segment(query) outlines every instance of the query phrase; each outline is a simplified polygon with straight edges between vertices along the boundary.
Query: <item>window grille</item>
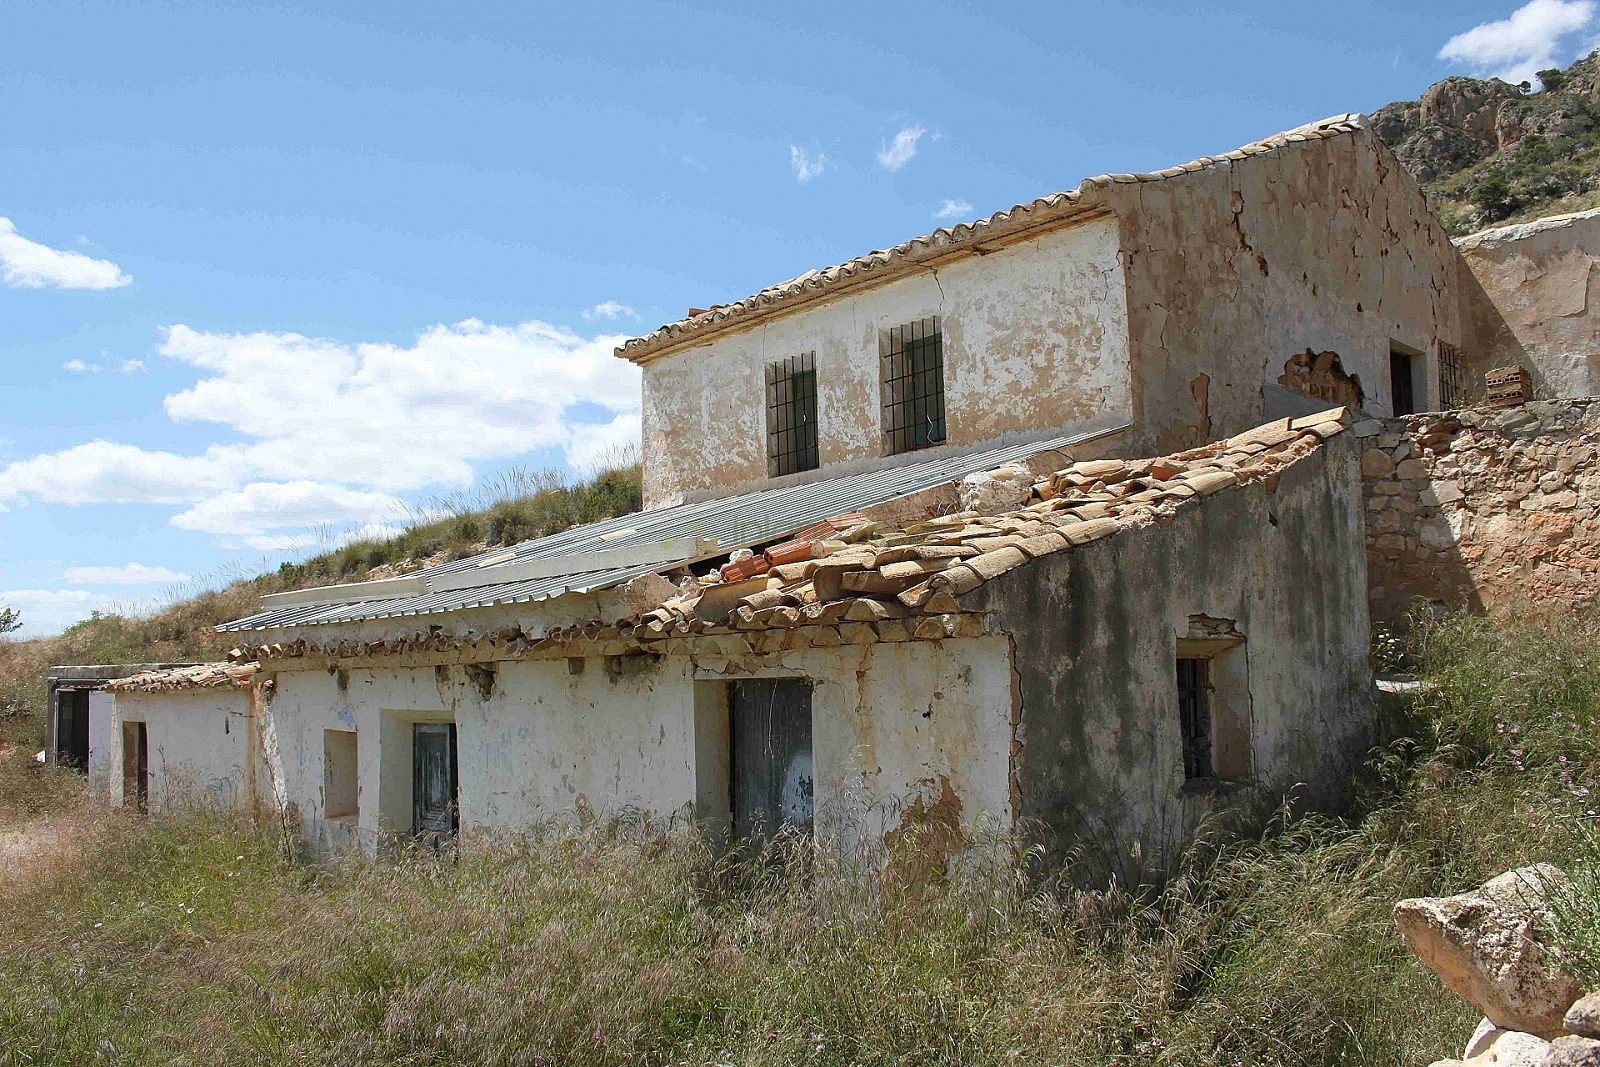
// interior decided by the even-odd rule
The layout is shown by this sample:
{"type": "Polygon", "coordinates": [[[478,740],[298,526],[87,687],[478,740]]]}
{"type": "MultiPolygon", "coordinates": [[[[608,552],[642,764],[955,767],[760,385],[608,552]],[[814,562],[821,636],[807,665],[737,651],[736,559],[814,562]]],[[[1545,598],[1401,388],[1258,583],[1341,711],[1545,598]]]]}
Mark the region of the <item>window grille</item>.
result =
{"type": "Polygon", "coordinates": [[[817,423],[817,382],[813,352],[770,363],[766,372],[769,476],[775,477],[815,469],[819,466],[817,423]]]}
{"type": "Polygon", "coordinates": [[[1213,777],[1212,756],[1212,725],[1210,701],[1209,659],[1180,657],[1177,661],[1177,676],[1184,771],[1186,780],[1208,779],[1213,777]]]}
{"type": "Polygon", "coordinates": [[[941,324],[938,317],[930,317],[890,329],[885,339],[882,360],[882,423],[886,454],[893,455],[944,443],[946,436],[941,324]]]}
{"type": "Polygon", "coordinates": [[[1448,410],[1463,406],[1466,400],[1467,388],[1467,379],[1458,349],[1453,345],[1440,341],[1438,348],[1439,400],[1441,409],[1448,410]]]}

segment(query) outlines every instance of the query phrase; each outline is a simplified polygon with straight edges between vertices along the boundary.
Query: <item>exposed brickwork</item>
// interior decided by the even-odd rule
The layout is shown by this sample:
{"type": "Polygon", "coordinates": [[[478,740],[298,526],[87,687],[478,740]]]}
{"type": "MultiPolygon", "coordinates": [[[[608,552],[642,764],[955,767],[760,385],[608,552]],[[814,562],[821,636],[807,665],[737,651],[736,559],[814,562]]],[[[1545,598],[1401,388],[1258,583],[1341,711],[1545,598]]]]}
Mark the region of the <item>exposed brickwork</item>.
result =
{"type": "Polygon", "coordinates": [[[1477,609],[1526,599],[1543,602],[1583,600],[1600,592],[1600,398],[1531,403],[1504,411],[1480,409],[1359,422],[1352,432],[1361,440],[1371,609],[1374,622],[1398,623],[1417,597],[1436,604],[1477,609]]]}

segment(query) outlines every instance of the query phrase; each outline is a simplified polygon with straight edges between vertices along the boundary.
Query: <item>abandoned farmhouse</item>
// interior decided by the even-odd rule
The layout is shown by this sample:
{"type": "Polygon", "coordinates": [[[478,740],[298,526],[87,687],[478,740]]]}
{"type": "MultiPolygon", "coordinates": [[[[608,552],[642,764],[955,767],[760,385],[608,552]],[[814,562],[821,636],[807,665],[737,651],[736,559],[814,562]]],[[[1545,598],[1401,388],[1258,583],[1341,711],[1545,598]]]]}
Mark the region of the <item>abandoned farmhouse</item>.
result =
{"type": "Polygon", "coordinates": [[[1570,216],[1451,241],[1409,176],[1357,116],[1347,114],[1157,173],[1113,175],[701,310],[618,348],[643,374],[644,511],[387,579],[265,596],[259,613],[224,626],[239,642],[232,664],[58,667],[51,678],[53,756],[80,765],[114,803],[156,807],[192,793],[290,817],[314,850],[378,849],[383,839],[630,811],[696,819],[720,834],[766,838],[784,827],[860,841],[926,823],[948,842],[989,828],[1161,862],[1210,815],[1271,805],[1293,790],[1306,803],[1336,807],[1374,734],[1370,625],[1397,623],[1416,601],[1477,608],[1518,595],[1571,600],[1600,592],[1600,400],[1600,332],[1587,295],[1600,245],[1600,216],[1570,216]]]}

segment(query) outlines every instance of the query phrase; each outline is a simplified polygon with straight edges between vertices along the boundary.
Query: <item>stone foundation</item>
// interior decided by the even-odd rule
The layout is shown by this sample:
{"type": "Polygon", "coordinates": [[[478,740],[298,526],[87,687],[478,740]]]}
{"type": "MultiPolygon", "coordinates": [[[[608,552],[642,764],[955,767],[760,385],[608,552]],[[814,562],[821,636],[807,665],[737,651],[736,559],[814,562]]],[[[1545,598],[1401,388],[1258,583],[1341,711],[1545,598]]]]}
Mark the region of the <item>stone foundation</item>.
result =
{"type": "Polygon", "coordinates": [[[1600,398],[1536,402],[1506,410],[1466,410],[1360,422],[1352,430],[1361,441],[1371,613],[1374,623],[1398,624],[1419,598],[1435,607],[1476,610],[1518,602],[1575,602],[1600,595],[1600,398]]]}

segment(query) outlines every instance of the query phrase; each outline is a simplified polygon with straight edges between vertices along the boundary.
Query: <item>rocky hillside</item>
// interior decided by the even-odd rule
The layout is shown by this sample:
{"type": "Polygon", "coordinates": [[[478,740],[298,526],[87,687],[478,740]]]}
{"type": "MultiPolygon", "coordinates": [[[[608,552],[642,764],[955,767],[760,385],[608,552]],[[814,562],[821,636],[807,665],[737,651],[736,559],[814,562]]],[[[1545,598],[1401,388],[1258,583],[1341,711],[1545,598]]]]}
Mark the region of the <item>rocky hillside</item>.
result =
{"type": "Polygon", "coordinates": [[[1452,233],[1463,234],[1494,225],[1600,206],[1600,51],[1566,68],[1540,72],[1541,87],[1455,76],[1431,86],[1419,100],[1391,103],[1370,116],[1373,128],[1423,186],[1452,233]]]}

